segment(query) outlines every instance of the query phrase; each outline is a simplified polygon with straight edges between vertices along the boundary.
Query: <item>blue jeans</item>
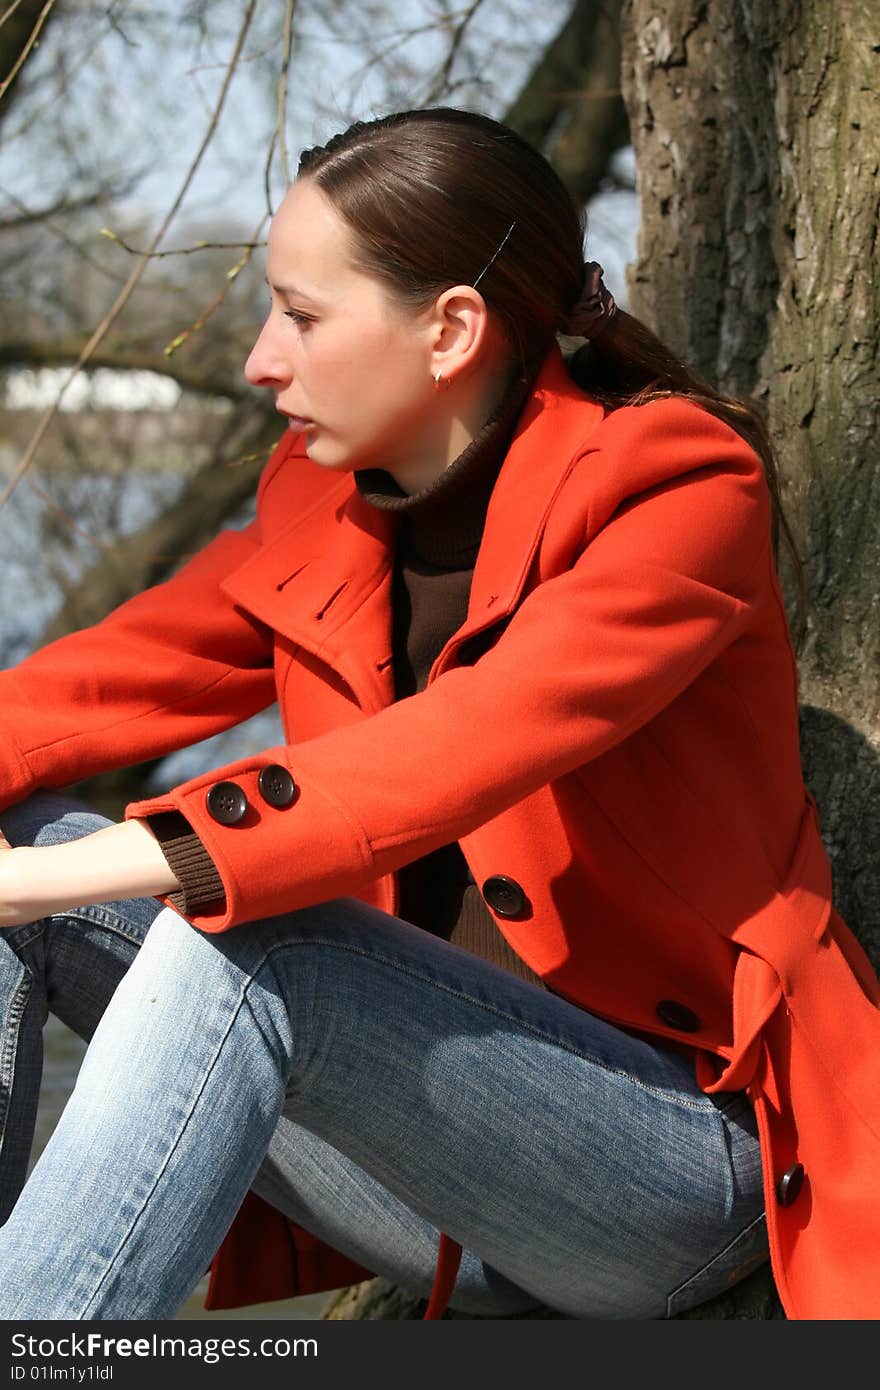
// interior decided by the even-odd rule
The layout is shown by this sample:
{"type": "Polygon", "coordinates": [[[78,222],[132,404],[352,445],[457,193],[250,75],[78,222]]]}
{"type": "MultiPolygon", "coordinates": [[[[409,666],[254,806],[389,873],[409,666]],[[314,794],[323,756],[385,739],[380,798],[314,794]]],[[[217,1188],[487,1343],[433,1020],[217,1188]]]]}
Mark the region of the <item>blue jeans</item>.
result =
{"type": "MultiPolygon", "coordinates": [[[[151,897],[78,909],[0,933],[0,1005],[2,1024],[0,1316],[5,1319],[163,1319],[173,1317],[203,1275],[248,1187],[361,1264],[421,1296],[430,1291],[440,1229],[465,1247],[451,1307],[497,1318],[545,1305],[575,1318],[665,1318],[717,1293],[765,1258],[766,1244],[758,1142],[751,1108],[742,1094],[706,1096],[697,1088],[689,1059],[640,1039],[404,921],[347,897],[208,936],[151,897]],[[42,1065],[41,1031],[49,1009],[90,1042],[73,1095],[24,1189],[42,1065]]],[[[67,796],[42,792],[0,815],[0,826],[12,844],[44,844],[77,838],[109,823],[67,796]]]]}

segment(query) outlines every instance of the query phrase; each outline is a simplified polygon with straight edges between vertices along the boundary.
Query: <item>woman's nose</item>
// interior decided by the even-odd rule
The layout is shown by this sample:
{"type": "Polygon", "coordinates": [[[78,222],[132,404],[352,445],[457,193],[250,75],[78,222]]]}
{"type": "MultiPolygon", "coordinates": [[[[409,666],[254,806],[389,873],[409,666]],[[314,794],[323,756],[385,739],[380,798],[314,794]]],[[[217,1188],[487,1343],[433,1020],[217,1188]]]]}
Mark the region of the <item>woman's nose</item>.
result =
{"type": "Polygon", "coordinates": [[[289,384],[291,372],[278,349],[270,320],[266,321],[254,345],[245,364],[244,373],[247,380],[251,385],[278,390],[289,384]]]}

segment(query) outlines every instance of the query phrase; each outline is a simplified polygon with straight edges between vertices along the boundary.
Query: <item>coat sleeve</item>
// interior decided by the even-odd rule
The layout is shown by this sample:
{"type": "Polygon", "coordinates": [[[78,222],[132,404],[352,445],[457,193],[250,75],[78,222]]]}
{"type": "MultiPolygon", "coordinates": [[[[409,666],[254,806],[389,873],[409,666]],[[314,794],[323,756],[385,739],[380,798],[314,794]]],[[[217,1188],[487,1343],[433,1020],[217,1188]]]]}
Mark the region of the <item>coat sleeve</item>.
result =
{"type": "MultiPolygon", "coordinates": [[[[219,583],[260,546],[260,521],[255,519],[246,529],[223,531],[168,580],[130,599],[97,624],[56,640],[0,674],[0,810],[40,787],[64,787],[108,769],[131,765],[191,745],[235,725],[271,704],[275,697],[271,631],[225,597],[219,583]]],[[[260,479],[258,497],[288,452],[287,440],[275,450],[260,479]]]]}
{"type": "Polygon", "coordinates": [[[214,931],[362,890],[368,882],[472,831],[541,786],[599,756],[639,728],[678,696],[747,627],[765,572],[758,564],[770,545],[769,495],[758,456],[728,427],[689,402],[668,400],[615,412],[600,426],[576,468],[592,470],[582,547],[570,568],[531,589],[494,645],[471,666],[448,668],[422,691],[360,721],[290,746],[276,747],[180,785],[168,796],[128,806],[129,817],[171,808],[182,811],[207,848],[225,884],[225,903],[190,918],[202,931],[214,931]],[[234,781],[245,793],[248,811],[235,825],[219,825],[206,808],[206,794],[218,780],[234,781]],[[279,764],[291,773],[298,794],[285,809],[273,808],[259,795],[258,774],[269,764],[279,764]]]}

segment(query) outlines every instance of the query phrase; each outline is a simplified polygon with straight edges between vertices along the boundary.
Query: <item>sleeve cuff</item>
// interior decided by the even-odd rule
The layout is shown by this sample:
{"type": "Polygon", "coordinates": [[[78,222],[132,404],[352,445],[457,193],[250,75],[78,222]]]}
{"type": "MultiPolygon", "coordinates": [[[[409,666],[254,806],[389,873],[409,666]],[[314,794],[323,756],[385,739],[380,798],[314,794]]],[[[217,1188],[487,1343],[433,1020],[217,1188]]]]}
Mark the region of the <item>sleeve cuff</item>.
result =
{"type": "Polygon", "coordinates": [[[158,840],[170,868],[181,884],[181,888],[164,896],[166,901],[183,915],[187,915],[194,909],[210,903],[222,902],[225,897],[223,882],[207,850],[184,816],[179,811],[164,811],[143,817],[158,840]]]}

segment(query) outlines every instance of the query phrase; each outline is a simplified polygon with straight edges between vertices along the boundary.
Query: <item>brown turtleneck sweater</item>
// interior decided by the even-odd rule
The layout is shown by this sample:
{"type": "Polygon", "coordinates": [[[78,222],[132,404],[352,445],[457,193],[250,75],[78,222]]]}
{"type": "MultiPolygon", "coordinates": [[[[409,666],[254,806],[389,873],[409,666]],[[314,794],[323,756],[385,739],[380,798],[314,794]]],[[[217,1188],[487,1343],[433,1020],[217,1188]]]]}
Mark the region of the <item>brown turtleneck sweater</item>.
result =
{"type": "MultiPolygon", "coordinates": [[[[474,565],[481,541],[489,501],[517,420],[530,391],[533,370],[515,375],[498,407],[472,442],[430,486],[407,495],[384,469],[355,470],[354,479],[363,498],[373,506],[401,513],[395,549],[392,595],[392,642],[395,697],[401,699],[424,689],[435,658],[465,619],[474,565]]],[[[399,870],[399,917],[453,942],[535,984],[541,981],[506,943],[486,905],[457,842],[452,842],[399,870]]],[[[209,855],[182,815],[172,811],[147,818],[183,890],[169,897],[182,913],[223,896],[222,882],[209,855]]]]}

